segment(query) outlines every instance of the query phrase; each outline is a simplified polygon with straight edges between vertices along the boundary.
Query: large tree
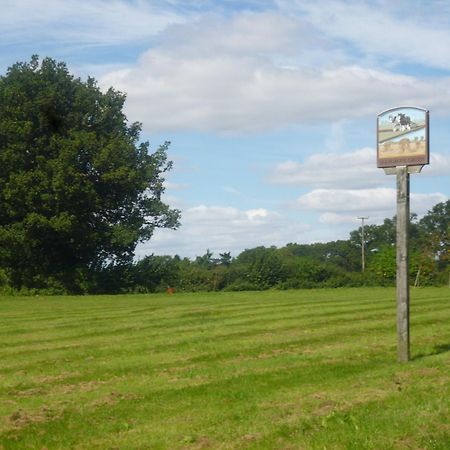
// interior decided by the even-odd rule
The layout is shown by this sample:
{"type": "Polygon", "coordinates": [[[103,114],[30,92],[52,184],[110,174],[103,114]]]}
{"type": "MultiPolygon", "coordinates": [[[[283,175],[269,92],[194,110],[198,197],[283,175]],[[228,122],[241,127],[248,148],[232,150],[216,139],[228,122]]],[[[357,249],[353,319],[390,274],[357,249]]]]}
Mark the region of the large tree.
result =
{"type": "Polygon", "coordinates": [[[13,284],[17,286],[38,284],[47,278],[67,279],[77,272],[85,270],[93,271],[127,263],[132,259],[137,243],[149,239],[157,227],[178,227],[179,212],[170,208],[160,199],[164,189],[164,173],[172,168],[166,154],[168,142],[150,154],[148,142],[140,142],[141,124],[128,122],[123,110],[125,95],[111,88],[105,92],[101,91],[92,77],[84,81],[71,75],[65,64],[46,58],[41,61],[35,56],[27,63],[15,63],[0,80],[0,267],[7,271],[13,284]]]}

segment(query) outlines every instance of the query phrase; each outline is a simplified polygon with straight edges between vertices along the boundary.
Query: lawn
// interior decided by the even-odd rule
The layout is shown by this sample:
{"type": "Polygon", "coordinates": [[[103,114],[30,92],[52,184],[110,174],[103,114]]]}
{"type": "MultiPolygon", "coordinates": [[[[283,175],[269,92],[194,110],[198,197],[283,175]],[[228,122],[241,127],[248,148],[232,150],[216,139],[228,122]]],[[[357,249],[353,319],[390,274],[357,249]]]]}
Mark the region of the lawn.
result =
{"type": "Polygon", "coordinates": [[[450,288],[411,289],[411,331],[412,361],[406,364],[396,363],[395,290],[390,288],[350,289],[156,295],[78,297],[0,297],[0,449],[356,449],[450,449],[450,288]]]}

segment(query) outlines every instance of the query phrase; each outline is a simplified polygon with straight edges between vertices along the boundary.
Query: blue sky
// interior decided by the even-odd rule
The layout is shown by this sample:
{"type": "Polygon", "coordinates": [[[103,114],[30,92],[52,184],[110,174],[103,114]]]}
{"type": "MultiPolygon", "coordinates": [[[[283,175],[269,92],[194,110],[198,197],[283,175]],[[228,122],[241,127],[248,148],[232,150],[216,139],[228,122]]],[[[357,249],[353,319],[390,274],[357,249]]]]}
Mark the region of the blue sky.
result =
{"type": "Polygon", "coordinates": [[[94,76],[103,88],[111,86],[127,93],[126,114],[130,120],[143,122],[142,139],[150,141],[153,150],[166,140],[172,141],[168,155],[175,165],[167,179],[166,202],[182,211],[181,227],[178,231],[158,230],[152,240],[139,246],[136,254],[177,254],[191,257],[207,251],[236,253],[260,245],[282,246],[289,242],[307,243],[347,238],[350,231],[359,226],[358,216],[368,216],[369,225],[395,215],[395,178],[376,168],[376,114],[402,104],[430,109],[431,164],[418,175],[411,175],[411,209],[420,215],[450,195],[450,4],[446,1],[426,1],[252,0],[244,1],[182,0],[0,0],[0,74],[16,61],[27,61],[33,53],[64,61],[78,77],[94,76]]]}

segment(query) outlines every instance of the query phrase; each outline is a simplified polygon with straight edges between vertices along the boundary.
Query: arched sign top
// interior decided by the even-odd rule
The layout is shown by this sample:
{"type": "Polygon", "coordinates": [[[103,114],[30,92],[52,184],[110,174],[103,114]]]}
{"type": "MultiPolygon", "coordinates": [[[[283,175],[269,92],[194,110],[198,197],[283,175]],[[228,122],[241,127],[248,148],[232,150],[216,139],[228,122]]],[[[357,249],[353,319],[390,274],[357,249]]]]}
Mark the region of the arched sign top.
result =
{"type": "Polygon", "coordinates": [[[377,167],[384,168],[402,166],[417,166],[429,164],[429,111],[419,107],[401,106],[383,111],[377,117],[377,167]]]}

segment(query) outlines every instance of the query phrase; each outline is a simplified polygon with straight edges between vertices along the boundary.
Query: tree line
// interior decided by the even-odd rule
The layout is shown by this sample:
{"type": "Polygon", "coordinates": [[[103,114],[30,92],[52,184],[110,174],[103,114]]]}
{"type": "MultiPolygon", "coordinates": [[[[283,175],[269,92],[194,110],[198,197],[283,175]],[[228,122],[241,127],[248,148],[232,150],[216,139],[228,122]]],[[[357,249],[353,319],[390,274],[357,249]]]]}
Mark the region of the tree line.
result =
{"type": "MultiPolygon", "coordinates": [[[[378,286],[391,286],[395,284],[396,272],[396,217],[386,220],[380,225],[368,225],[364,226],[365,270],[362,274],[361,241],[362,227],[351,232],[348,240],[308,244],[290,243],[281,248],[261,246],[245,250],[234,258],[229,251],[215,256],[208,249],[205,254],[194,259],[166,256],[150,255],[135,263],[129,273],[130,288],[136,292],[161,292],[170,287],[182,291],[223,291],[335,287],[378,286]]],[[[410,283],[422,286],[447,284],[449,280],[450,236],[450,201],[436,204],[421,220],[412,213],[410,224],[410,283]]]]}
{"type": "MultiPolygon", "coordinates": [[[[202,255],[192,259],[175,256],[149,255],[139,260],[119,265],[109,265],[94,271],[78,285],[66,285],[56,279],[47,279],[45,284],[15,286],[9,285],[4,269],[0,271],[0,288],[7,292],[66,294],[71,293],[81,294],[90,293],[139,293],[172,292],[265,290],[270,289],[330,288],[368,286],[394,286],[396,274],[396,251],[395,247],[396,219],[387,219],[380,225],[368,225],[364,226],[365,270],[363,274],[361,256],[361,227],[351,232],[347,240],[308,244],[290,243],[281,248],[261,246],[245,250],[233,258],[230,251],[215,255],[208,250],[202,255]]],[[[442,285],[449,283],[450,231],[450,200],[435,205],[420,221],[415,213],[411,215],[410,228],[410,284],[419,286],[442,285]]]]}

